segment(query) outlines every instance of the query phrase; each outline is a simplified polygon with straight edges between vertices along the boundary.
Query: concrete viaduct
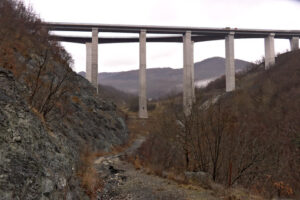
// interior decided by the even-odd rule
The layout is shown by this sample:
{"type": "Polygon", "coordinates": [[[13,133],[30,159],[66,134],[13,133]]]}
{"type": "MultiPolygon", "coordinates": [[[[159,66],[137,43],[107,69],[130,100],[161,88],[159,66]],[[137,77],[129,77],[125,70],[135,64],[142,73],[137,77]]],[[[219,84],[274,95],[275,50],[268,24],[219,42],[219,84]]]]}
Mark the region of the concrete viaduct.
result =
{"type": "Polygon", "coordinates": [[[210,28],[184,27],[158,26],[119,25],[97,24],[56,23],[44,23],[43,25],[50,31],[92,32],[92,36],[88,37],[66,36],[52,35],[51,39],[59,41],[86,44],[86,78],[91,82],[94,87],[98,88],[98,44],[117,43],[125,43],[140,42],[139,48],[140,50],[139,61],[140,65],[139,70],[139,118],[148,118],[147,108],[146,85],[146,42],[172,42],[183,43],[183,66],[184,70],[183,79],[183,109],[186,116],[190,113],[193,101],[195,101],[194,70],[194,53],[193,51],[195,42],[200,42],[225,39],[226,65],[225,73],[226,81],[226,93],[235,90],[235,75],[234,52],[234,39],[259,38],[264,38],[265,44],[265,68],[266,70],[275,64],[275,57],[274,38],[290,39],[291,50],[295,50],[299,49],[299,44],[300,30],[272,30],[254,29],[210,28]],[[140,37],[99,37],[98,32],[123,33],[138,33],[140,37]],[[146,33],[153,34],[160,34],[156,37],[147,37],[146,33]]]}

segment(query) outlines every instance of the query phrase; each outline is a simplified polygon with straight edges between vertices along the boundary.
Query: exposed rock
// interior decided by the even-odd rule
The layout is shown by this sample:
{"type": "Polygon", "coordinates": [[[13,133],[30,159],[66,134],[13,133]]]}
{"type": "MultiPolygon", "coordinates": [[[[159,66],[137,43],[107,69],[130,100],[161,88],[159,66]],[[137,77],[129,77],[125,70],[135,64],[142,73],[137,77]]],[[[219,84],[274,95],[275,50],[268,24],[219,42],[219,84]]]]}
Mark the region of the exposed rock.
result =
{"type": "Polygon", "coordinates": [[[17,136],[13,138],[13,141],[16,142],[21,142],[21,137],[19,136],[17,136]]]}
{"type": "Polygon", "coordinates": [[[54,189],[54,184],[50,179],[46,178],[42,180],[42,193],[46,196],[48,196],[54,189]]]}
{"type": "Polygon", "coordinates": [[[2,199],[42,199],[44,196],[50,199],[57,197],[58,199],[63,198],[63,189],[72,192],[73,188],[78,191],[74,192],[75,197],[83,197],[84,195],[80,190],[78,181],[69,184],[69,188],[58,188],[54,175],[60,172],[69,177],[73,177],[73,172],[69,169],[76,160],[70,156],[72,150],[68,146],[64,146],[65,155],[57,153],[57,140],[49,135],[45,129],[40,119],[34,114],[31,111],[26,103],[20,95],[20,84],[14,80],[12,74],[8,71],[0,68],[0,133],[0,195],[2,199]]]}
{"type": "MultiPolygon", "coordinates": [[[[27,92],[21,79],[15,80],[13,75],[7,70],[0,67],[0,200],[55,199],[89,199],[84,193],[76,176],[76,172],[82,147],[88,146],[95,150],[108,150],[113,145],[122,144],[127,138],[128,133],[126,127],[116,113],[116,105],[104,101],[95,94],[94,90],[86,80],[74,73],[70,81],[80,89],[70,92],[71,96],[77,96],[80,100],[80,104],[72,104],[73,113],[63,119],[54,120],[47,123],[47,128],[40,118],[30,108],[24,99],[27,92]]],[[[57,110],[53,110],[51,114],[55,118],[57,110]]]]}

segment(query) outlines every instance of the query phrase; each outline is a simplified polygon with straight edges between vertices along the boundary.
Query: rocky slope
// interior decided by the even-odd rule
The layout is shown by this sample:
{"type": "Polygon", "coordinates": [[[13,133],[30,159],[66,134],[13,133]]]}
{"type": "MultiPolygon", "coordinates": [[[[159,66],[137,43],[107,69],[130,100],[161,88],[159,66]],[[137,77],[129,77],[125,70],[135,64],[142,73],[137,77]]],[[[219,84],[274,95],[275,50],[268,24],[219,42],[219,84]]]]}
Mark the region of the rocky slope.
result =
{"type": "Polygon", "coordinates": [[[78,153],[72,151],[73,149],[67,145],[61,145],[60,138],[47,131],[39,118],[31,111],[26,103],[20,95],[20,91],[24,89],[19,83],[15,81],[13,75],[8,71],[0,68],[0,133],[0,187],[0,199],[6,200],[7,199],[59,199],[65,196],[69,199],[75,198],[83,195],[81,191],[77,191],[79,183],[72,178],[75,172],[75,159],[78,153]]]}
{"type": "Polygon", "coordinates": [[[85,175],[96,176],[97,174],[89,174],[90,166],[87,166],[86,157],[95,152],[109,151],[111,147],[124,143],[127,139],[128,133],[125,123],[118,113],[115,105],[107,100],[103,100],[87,80],[72,71],[72,58],[59,43],[49,40],[49,31],[43,27],[40,20],[31,9],[27,9],[21,1],[13,0],[0,0],[0,7],[0,150],[0,200],[32,200],[89,199],[90,195],[86,186],[85,175]]]}
{"type": "Polygon", "coordinates": [[[89,199],[85,195],[80,187],[80,183],[76,176],[80,153],[87,144],[92,149],[103,150],[107,150],[114,144],[119,144],[125,142],[127,135],[127,131],[124,123],[122,119],[116,115],[116,109],[114,105],[108,102],[103,101],[95,95],[93,89],[87,81],[73,73],[72,79],[82,89],[72,94],[77,96],[79,100],[75,103],[72,103],[73,114],[61,120],[53,120],[46,123],[29,107],[22,94],[26,93],[26,87],[18,81],[15,80],[13,74],[6,69],[0,68],[0,181],[0,199],[66,199],[89,199]]]}

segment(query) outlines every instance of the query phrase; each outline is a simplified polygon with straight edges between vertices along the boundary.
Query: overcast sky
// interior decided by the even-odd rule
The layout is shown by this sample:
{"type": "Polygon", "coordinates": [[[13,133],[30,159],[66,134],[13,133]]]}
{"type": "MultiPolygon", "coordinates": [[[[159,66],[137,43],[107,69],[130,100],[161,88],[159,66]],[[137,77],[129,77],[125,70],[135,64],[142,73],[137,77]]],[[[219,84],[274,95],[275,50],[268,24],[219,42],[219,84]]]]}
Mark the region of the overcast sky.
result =
{"type": "MultiPolygon", "coordinates": [[[[27,5],[31,5],[35,11],[44,21],[51,22],[70,22],[93,23],[116,24],[150,25],[188,26],[203,27],[215,27],[222,28],[224,27],[278,29],[300,30],[300,0],[23,0],[27,5]]],[[[138,69],[139,47],[137,43],[131,44],[105,44],[99,45],[99,71],[104,72],[125,71],[133,69],[138,69]]],[[[166,67],[179,68],[183,66],[182,55],[183,53],[182,44],[172,43],[147,43],[147,68],[160,67],[166,67]]],[[[255,61],[261,58],[264,54],[264,43],[263,39],[240,39],[235,41],[235,58],[251,61],[255,61]]],[[[215,56],[225,57],[225,42],[222,40],[208,42],[196,43],[194,57],[195,62],[215,56]]],[[[74,71],[85,71],[85,60],[86,50],[84,44],[61,43],[74,58],[74,71]]],[[[275,39],[275,46],[276,52],[283,52],[290,48],[289,40],[275,39]]],[[[122,34],[99,33],[99,36],[122,36],[122,34]]],[[[59,33],[70,35],[91,35],[91,33],[59,33]]],[[[133,34],[129,36],[139,36],[133,34]]]]}

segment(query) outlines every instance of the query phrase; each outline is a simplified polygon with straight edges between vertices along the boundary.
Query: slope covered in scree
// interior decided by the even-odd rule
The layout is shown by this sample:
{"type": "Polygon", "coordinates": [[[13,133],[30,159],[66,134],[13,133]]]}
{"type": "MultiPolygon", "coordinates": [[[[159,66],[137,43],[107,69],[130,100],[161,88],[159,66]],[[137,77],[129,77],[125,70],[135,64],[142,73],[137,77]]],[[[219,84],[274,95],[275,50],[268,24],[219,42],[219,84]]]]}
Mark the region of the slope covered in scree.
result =
{"type": "Polygon", "coordinates": [[[24,7],[22,3],[10,0],[1,0],[0,5],[0,199],[86,199],[78,175],[82,164],[80,160],[82,152],[93,151],[107,151],[114,145],[119,145],[126,141],[128,134],[126,126],[122,118],[118,115],[116,106],[95,93],[95,89],[83,78],[72,71],[72,59],[64,49],[57,43],[48,40],[48,32],[42,28],[40,20],[31,12],[24,7]]]}

